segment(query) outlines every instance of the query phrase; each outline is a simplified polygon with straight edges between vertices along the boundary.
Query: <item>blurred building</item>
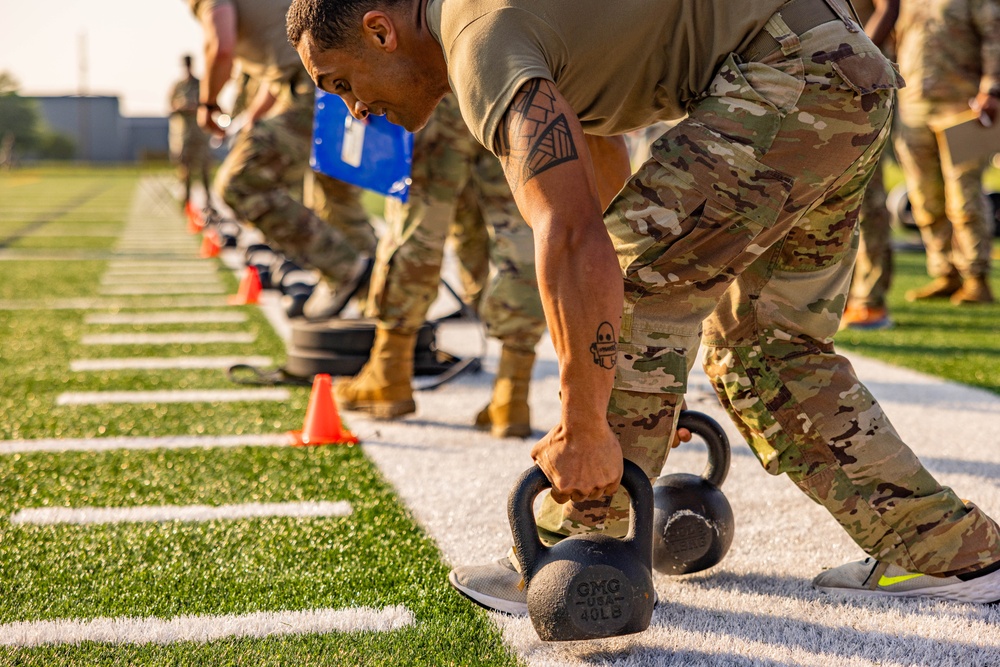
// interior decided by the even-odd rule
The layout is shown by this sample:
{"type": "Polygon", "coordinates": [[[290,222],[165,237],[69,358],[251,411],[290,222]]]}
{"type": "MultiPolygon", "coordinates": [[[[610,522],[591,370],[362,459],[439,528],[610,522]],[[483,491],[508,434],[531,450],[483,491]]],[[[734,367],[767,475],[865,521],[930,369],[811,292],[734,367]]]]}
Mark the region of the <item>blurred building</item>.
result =
{"type": "Polygon", "coordinates": [[[132,162],[150,160],[166,160],[168,156],[168,117],[125,117],[121,115],[118,96],[39,96],[35,98],[44,121],[50,129],[71,138],[76,146],[75,159],[90,162],[132,162]]]}

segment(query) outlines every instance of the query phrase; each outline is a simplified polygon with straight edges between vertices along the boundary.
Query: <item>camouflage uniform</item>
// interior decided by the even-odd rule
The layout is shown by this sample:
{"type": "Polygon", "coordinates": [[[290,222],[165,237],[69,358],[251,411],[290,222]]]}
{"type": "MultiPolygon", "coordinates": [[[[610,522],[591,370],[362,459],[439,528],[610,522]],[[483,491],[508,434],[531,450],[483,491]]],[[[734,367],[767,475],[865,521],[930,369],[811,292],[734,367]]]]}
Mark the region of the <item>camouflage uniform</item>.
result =
{"type": "Polygon", "coordinates": [[[900,68],[909,85],[899,95],[899,130],[895,140],[896,151],[903,169],[914,216],[926,248],[928,274],[935,278],[952,276],[985,277],[989,270],[991,225],[982,191],[982,178],[986,160],[953,165],[940,150],[938,135],[929,128],[934,122],[969,110],[969,99],[1000,84],[1000,0],[923,0],[919,2],[903,2],[897,25],[897,43],[900,68]]]}
{"type": "Polygon", "coordinates": [[[454,97],[448,95],[439,105],[427,126],[415,136],[413,173],[409,200],[405,204],[394,198],[386,199],[386,216],[390,231],[380,243],[370,291],[369,316],[378,317],[384,328],[401,331],[415,331],[424,322],[428,308],[437,296],[444,245],[457,210],[467,228],[486,223],[491,233],[491,252],[496,271],[484,295],[481,313],[489,334],[513,349],[532,353],[545,328],[535,273],[531,231],[518,212],[498,160],[476,142],[466,128],[454,97]]]}
{"type": "Polygon", "coordinates": [[[241,132],[218,173],[215,186],[229,206],[239,215],[258,227],[268,240],[292,259],[315,268],[336,284],[347,279],[359,253],[370,254],[374,252],[375,236],[367,215],[360,203],[360,189],[320,175],[307,202],[319,201],[316,211],[293,197],[292,190],[300,185],[309,170],[309,153],[311,144],[314,89],[305,77],[299,83],[283,85],[276,107],[269,116],[241,132]]]}
{"type": "Polygon", "coordinates": [[[237,215],[256,226],[272,244],[293,260],[318,269],[334,286],[352,277],[359,254],[372,254],[376,237],[360,202],[360,189],[326,178],[318,178],[312,190],[323,208],[323,218],[307,205],[292,195],[301,188],[309,166],[314,98],[314,86],[296,53],[288,43],[284,28],[284,18],[291,0],[187,0],[192,12],[199,18],[221,5],[231,5],[238,16],[235,57],[242,73],[244,93],[265,87],[276,99],[267,116],[241,131],[216,177],[215,188],[237,215]]]}
{"type": "MultiPolygon", "coordinates": [[[[832,20],[797,37],[776,13],[765,28],[783,47],[749,64],[733,54],[723,63],[705,94],[692,104],[687,118],[652,145],[652,157],[633,176],[604,216],[625,276],[625,296],[615,384],[607,415],[626,456],[655,478],[664,463],[686,386],[688,369],[701,341],[707,347],[705,369],[719,398],[766,470],[773,474],[786,473],[804,493],[827,509],[865,552],[913,572],[956,573],[979,569],[1000,551],[1000,532],[994,521],[935,481],[901,440],[877,403],[832,343],[845,303],[857,245],[857,220],[861,199],[888,136],[894,87],[900,83],[889,63],[854,24],[832,20]]],[[[557,505],[547,497],[538,524],[551,537],[600,528],[622,535],[627,511],[620,491],[609,512],[609,500],[557,505]]]]}
{"type": "Polygon", "coordinates": [[[190,198],[190,181],[194,170],[200,174],[207,194],[209,190],[208,182],[211,156],[208,136],[198,124],[197,115],[200,81],[195,76],[188,76],[175,84],[170,95],[169,140],[170,157],[179,168],[185,184],[185,202],[190,198]]]}
{"type": "MultiPolygon", "coordinates": [[[[883,174],[883,162],[874,171],[862,202],[859,225],[860,233],[858,253],[849,296],[849,304],[870,308],[884,308],[892,280],[893,262],[891,239],[891,219],[886,204],[886,193],[883,174]]],[[[869,0],[855,0],[854,5],[864,26],[875,11],[874,3],[869,0]]],[[[883,48],[884,55],[890,56],[888,49],[883,48]]]]}
{"type": "MultiPolygon", "coordinates": [[[[476,189],[470,182],[457,197],[455,204],[455,216],[449,231],[448,240],[458,260],[458,266],[462,287],[462,297],[466,304],[475,312],[479,312],[490,271],[490,240],[488,226],[483,218],[476,189]]],[[[523,232],[516,229],[514,233],[523,232]]]]}

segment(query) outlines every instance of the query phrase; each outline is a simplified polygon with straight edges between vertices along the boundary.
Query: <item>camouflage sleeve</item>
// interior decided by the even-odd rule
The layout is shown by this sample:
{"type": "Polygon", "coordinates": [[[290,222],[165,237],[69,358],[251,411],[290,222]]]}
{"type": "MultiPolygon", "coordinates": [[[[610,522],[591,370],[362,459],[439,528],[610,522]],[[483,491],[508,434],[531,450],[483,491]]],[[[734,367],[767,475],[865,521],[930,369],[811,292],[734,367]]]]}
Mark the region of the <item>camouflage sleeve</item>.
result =
{"type": "Polygon", "coordinates": [[[986,92],[1000,90],[1000,0],[975,0],[971,3],[973,10],[973,20],[981,39],[982,73],[980,84],[980,92],[986,92]]]}

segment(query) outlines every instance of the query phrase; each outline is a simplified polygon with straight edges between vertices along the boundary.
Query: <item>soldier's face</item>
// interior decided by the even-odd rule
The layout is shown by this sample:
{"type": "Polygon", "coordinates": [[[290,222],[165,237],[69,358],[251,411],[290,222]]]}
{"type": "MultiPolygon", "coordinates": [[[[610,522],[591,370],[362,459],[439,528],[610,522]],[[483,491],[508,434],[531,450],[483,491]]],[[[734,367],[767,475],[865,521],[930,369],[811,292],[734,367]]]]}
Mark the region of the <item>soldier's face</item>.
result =
{"type": "Polygon", "coordinates": [[[315,44],[307,33],[300,41],[297,50],[308,72],[318,87],[327,92],[341,97],[354,117],[362,120],[369,115],[384,115],[390,121],[412,131],[418,130],[425,125],[438,101],[428,85],[422,85],[423,76],[418,67],[399,52],[388,53],[363,43],[356,49],[323,49],[315,44]]]}

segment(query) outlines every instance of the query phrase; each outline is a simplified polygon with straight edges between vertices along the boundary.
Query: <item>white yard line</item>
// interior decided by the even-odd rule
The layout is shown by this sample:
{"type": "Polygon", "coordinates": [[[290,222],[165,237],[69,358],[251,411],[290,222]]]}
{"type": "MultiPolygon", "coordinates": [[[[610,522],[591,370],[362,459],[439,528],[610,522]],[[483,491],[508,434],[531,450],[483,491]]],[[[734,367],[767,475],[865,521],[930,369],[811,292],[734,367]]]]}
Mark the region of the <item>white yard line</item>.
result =
{"type": "Polygon", "coordinates": [[[172,357],[154,358],[150,357],[87,359],[72,360],[70,364],[70,370],[74,372],[85,372],[127,370],[172,370],[228,368],[237,364],[247,364],[253,366],[269,366],[272,362],[271,357],[259,356],[224,356],[220,357],[172,357]]]}
{"type": "Polygon", "coordinates": [[[241,323],[247,320],[247,313],[231,310],[212,310],[210,311],[174,311],[130,313],[97,313],[85,315],[84,322],[88,324],[126,324],[139,325],[162,324],[207,323],[241,323]]]}
{"type": "Polygon", "coordinates": [[[218,273],[214,271],[199,271],[195,273],[165,273],[157,272],[127,273],[106,273],[101,279],[101,285],[158,285],[199,284],[209,281],[216,282],[218,278],[218,273]]]}
{"type": "Polygon", "coordinates": [[[224,343],[244,344],[256,341],[256,334],[245,332],[207,331],[205,332],[144,333],[118,333],[85,335],[81,339],[81,344],[86,345],[160,345],[183,344],[224,343]]]}
{"type": "Polygon", "coordinates": [[[289,436],[283,432],[272,434],[257,434],[214,436],[197,436],[123,437],[66,439],[57,438],[26,440],[0,441],[0,455],[5,455],[48,452],[56,453],[76,451],[87,452],[99,452],[117,450],[185,449],[200,448],[228,448],[248,446],[285,446],[291,443],[289,436]]]}
{"type": "Polygon", "coordinates": [[[349,516],[353,511],[348,501],[306,501],[301,502],[267,503],[252,503],[216,506],[200,505],[135,506],[131,507],[44,507],[23,509],[10,516],[10,523],[38,525],[68,524],[81,525],[173,521],[196,522],[274,517],[338,517],[349,516]]]}
{"type": "Polygon", "coordinates": [[[217,307],[229,305],[225,296],[192,296],[182,297],[152,297],[141,300],[125,300],[113,298],[90,297],[55,299],[50,301],[40,300],[0,300],[0,311],[39,310],[116,310],[124,308],[132,308],[136,309],[217,307]]]}
{"type": "Polygon", "coordinates": [[[137,285],[132,283],[112,285],[101,285],[99,293],[103,295],[134,295],[138,296],[151,295],[171,295],[176,294],[180,295],[193,294],[223,294],[227,293],[227,288],[220,284],[206,284],[202,283],[192,284],[151,284],[137,285]]]}
{"type": "Polygon", "coordinates": [[[142,403],[200,403],[219,402],[284,401],[289,399],[291,393],[285,388],[261,388],[257,389],[200,390],[122,391],[74,392],[63,393],[57,397],[56,404],[61,406],[68,405],[131,404],[142,403]]]}
{"type": "Polygon", "coordinates": [[[212,259],[202,259],[191,258],[182,260],[127,260],[121,259],[108,261],[108,271],[120,270],[125,271],[133,271],[155,269],[168,269],[185,270],[193,268],[204,269],[209,267],[217,268],[218,264],[212,259]]]}
{"type": "Polygon", "coordinates": [[[18,622],[0,625],[0,646],[21,647],[80,643],[87,641],[115,644],[169,644],[186,641],[203,643],[230,637],[262,637],[341,632],[390,632],[416,624],[414,614],[402,605],[379,609],[366,607],[219,615],[188,615],[169,619],[125,617],[76,620],[18,622]]]}

